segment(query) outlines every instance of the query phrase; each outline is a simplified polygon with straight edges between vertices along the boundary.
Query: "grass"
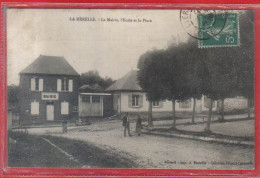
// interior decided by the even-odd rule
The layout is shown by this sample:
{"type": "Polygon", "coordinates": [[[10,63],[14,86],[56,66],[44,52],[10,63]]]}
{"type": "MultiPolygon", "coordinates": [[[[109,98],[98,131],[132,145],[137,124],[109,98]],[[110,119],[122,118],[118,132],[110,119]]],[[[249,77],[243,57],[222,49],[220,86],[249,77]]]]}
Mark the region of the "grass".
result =
{"type": "Polygon", "coordinates": [[[11,167],[57,167],[62,168],[75,167],[79,167],[82,165],[78,165],[73,161],[64,156],[64,154],[62,153],[38,136],[29,135],[28,133],[24,132],[9,132],[8,147],[8,166],[11,167]]]}
{"type": "Polygon", "coordinates": [[[34,167],[73,168],[91,167],[102,168],[127,168],[136,167],[135,163],[123,155],[110,149],[102,149],[87,143],[80,141],[72,140],[64,138],[48,136],[43,136],[78,160],[78,162],[74,161],[54,147],[48,143],[39,136],[31,135],[26,132],[8,132],[9,139],[8,148],[8,167],[34,167]]]}
{"type": "Polygon", "coordinates": [[[73,140],[65,138],[62,138],[50,136],[46,136],[44,137],[48,139],[64,150],[69,153],[75,158],[81,162],[93,166],[91,167],[104,168],[133,168],[137,166],[133,161],[126,157],[132,156],[131,155],[127,155],[127,153],[118,153],[118,151],[111,148],[101,148],[97,147],[85,142],[81,141],[73,140]],[[122,156],[124,154],[127,156],[122,156]]]}

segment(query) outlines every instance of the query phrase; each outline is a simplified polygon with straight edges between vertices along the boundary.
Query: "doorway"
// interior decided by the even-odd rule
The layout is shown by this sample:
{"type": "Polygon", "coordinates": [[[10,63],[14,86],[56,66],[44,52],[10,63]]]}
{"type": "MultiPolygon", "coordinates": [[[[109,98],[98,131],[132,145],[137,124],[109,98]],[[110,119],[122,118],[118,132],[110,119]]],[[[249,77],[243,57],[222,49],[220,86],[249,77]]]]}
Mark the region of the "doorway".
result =
{"type": "Polygon", "coordinates": [[[46,108],[46,117],[48,121],[53,121],[54,119],[54,104],[52,103],[47,103],[46,108]]]}

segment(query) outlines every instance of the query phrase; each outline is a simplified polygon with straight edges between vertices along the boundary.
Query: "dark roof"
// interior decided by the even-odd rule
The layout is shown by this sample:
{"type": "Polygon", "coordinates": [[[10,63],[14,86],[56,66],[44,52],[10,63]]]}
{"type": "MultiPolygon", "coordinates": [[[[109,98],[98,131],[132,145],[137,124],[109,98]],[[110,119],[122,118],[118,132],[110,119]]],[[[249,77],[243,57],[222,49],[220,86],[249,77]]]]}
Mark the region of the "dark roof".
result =
{"type": "Polygon", "coordinates": [[[81,92],[92,93],[100,93],[104,91],[104,89],[98,84],[95,84],[91,85],[84,85],[79,88],[80,93],[81,92]]]}
{"type": "Polygon", "coordinates": [[[124,76],[116,81],[116,82],[106,89],[106,91],[118,91],[122,90],[135,91],[140,91],[142,90],[139,84],[138,85],[137,76],[137,70],[132,70],[129,72],[124,76]]]}
{"type": "Polygon", "coordinates": [[[54,56],[50,56],[40,55],[37,59],[23,70],[19,73],[24,74],[49,74],[68,75],[79,75],[73,68],[66,60],[64,57],[54,56]]]}

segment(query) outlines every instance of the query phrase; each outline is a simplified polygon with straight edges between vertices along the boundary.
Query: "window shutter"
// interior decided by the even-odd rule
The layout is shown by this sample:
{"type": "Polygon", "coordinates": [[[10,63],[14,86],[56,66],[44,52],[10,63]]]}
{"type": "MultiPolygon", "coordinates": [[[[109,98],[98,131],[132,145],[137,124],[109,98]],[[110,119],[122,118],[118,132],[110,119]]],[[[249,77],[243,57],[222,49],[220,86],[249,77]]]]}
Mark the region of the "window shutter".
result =
{"type": "Polygon", "coordinates": [[[69,113],[69,103],[67,102],[61,102],[61,114],[64,115],[68,115],[69,113]]]}
{"type": "Polygon", "coordinates": [[[70,79],[69,82],[69,92],[72,92],[73,90],[73,80],[70,79]]]}
{"type": "Polygon", "coordinates": [[[132,94],[129,94],[128,97],[128,107],[131,108],[132,106],[132,94]]]}
{"type": "Polygon", "coordinates": [[[32,102],[31,105],[31,114],[34,115],[39,115],[39,102],[32,102]]]}
{"type": "Polygon", "coordinates": [[[163,108],[164,103],[162,102],[164,101],[160,101],[159,103],[159,107],[162,108],[163,108]]]}
{"type": "Polygon", "coordinates": [[[39,91],[43,91],[43,79],[39,79],[39,91]]]}
{"type": "Polygon", "coordinates": [[[57,91],[61,91],[61,79],[57,79],[57,91]]]}
{"type": "Polygon", "coordinates": [[[31,78],[31,90],[34,91],[35,91],[35,78],[31,78]]]}
{"type": "Polygon", "coordinates": [[[139,95],[139,106],[140,108],[143,107],[143,95],[139,95]]]}

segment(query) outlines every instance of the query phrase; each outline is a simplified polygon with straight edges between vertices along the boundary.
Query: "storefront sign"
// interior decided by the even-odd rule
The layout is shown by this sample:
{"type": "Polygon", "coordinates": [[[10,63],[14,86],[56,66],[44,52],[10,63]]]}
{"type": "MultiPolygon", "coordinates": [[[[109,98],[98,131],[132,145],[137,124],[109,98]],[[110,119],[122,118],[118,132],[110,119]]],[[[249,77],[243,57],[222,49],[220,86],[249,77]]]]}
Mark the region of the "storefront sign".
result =
{"type": "Polygon", "coordinates": [[[59,97],[58,93],[54,93],[44,92],[42,94],[42,100],[58,100],[59,98],[59,97]]]}

